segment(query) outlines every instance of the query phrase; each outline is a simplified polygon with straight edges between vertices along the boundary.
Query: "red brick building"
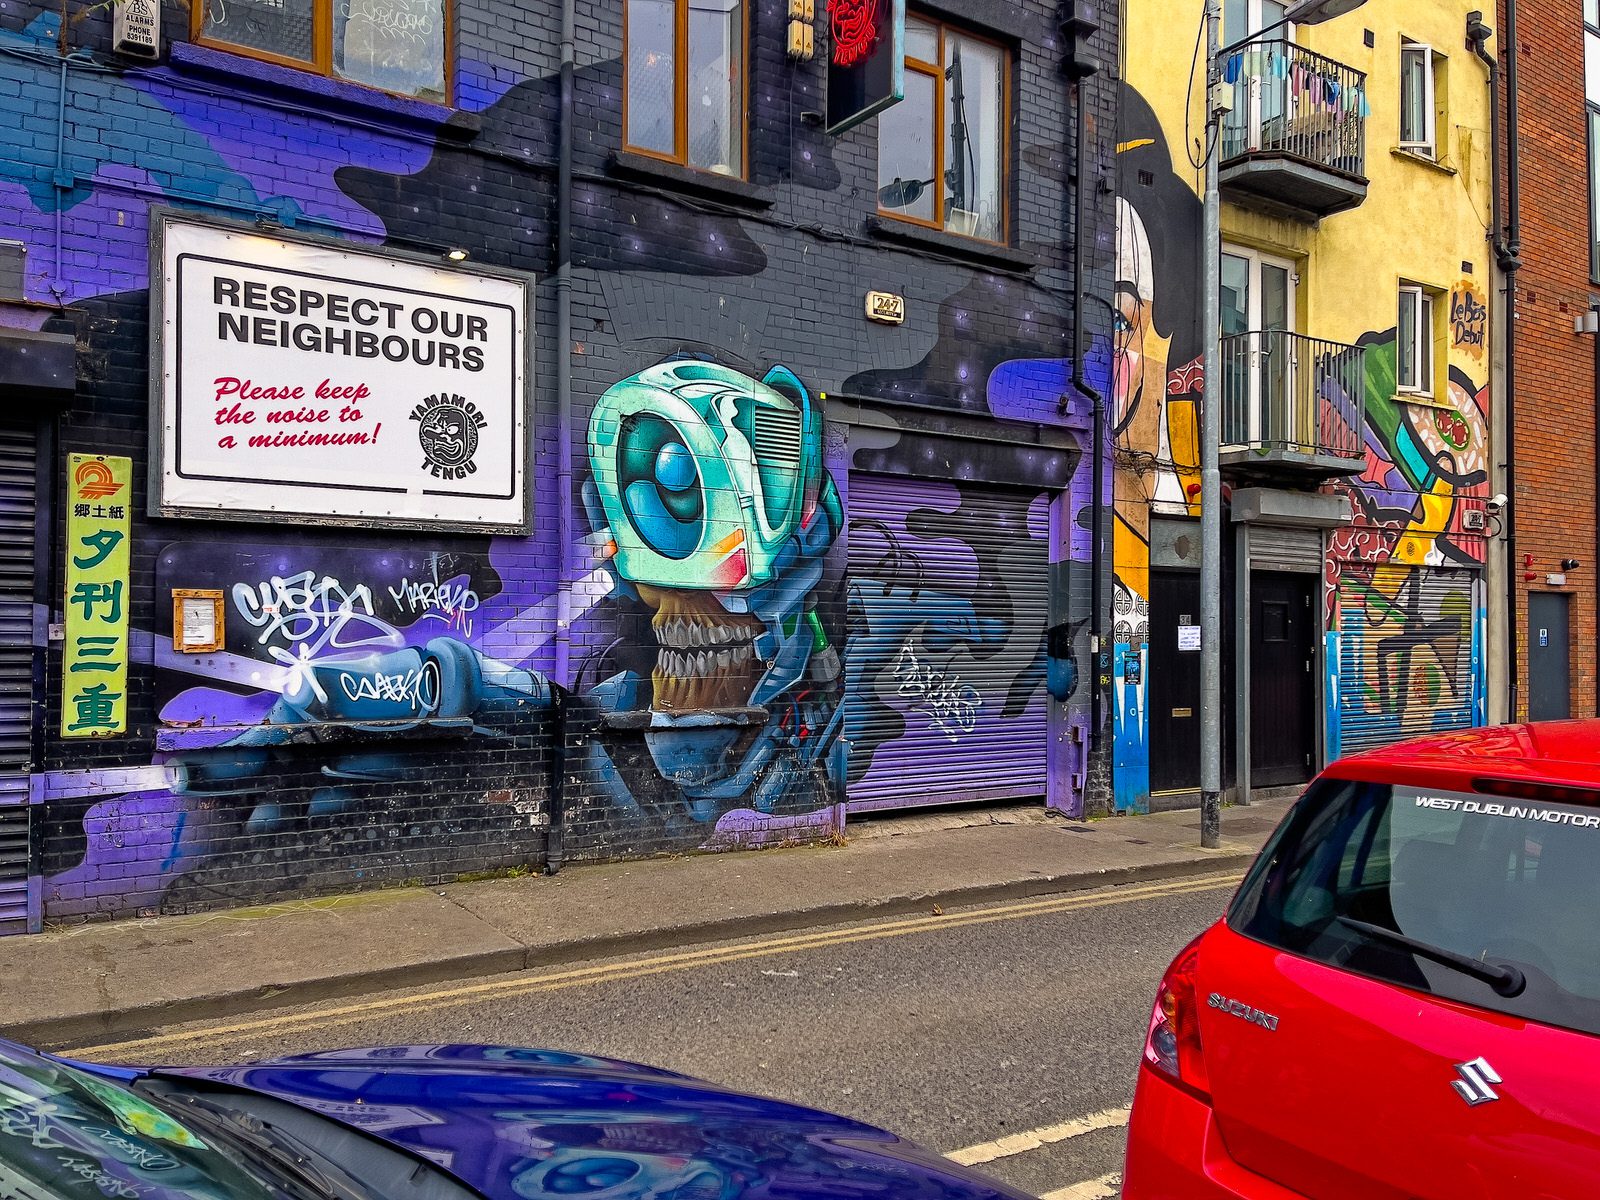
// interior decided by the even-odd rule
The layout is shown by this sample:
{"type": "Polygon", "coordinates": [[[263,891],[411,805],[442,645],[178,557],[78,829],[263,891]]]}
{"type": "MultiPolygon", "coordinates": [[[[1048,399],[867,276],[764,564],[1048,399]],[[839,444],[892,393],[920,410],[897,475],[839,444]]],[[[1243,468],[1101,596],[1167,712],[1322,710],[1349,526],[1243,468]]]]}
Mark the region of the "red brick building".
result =
{"type": "Polygon", "coordinates": [[[1596,336],[1594,331],[1600,256],[1600,0],[1500,0],[1499,54],[1504,86],[1503,239],[1500,248],[1512,305],[1499,412],[1507,417],[1502,490],[1512,501],[1497,517],[1505,531],[1506,570],[1490,608],[1501,606],[1512,634],[1510,662],[1500,662],[1501,700],[1512,719],[1597,715],[1596,573],[1600,566],[1597,519],[1596,336]]]}

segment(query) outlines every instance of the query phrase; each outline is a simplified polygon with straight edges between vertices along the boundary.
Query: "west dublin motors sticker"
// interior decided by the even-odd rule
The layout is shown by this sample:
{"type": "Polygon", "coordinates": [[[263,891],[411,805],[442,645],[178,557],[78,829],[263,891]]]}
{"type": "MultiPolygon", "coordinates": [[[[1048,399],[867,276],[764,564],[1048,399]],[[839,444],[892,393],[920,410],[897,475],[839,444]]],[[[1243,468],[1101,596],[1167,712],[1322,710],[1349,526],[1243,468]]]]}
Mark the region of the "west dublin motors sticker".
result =
{"type": "Polygon", "coordinates": [[[428,397],[414,407],[409,417],[418,423],[418,439],[424,455],[423,467],[439,479],[458,480],[477,472],[473,458],[479,446],[479,431],[485,427],[488,420],[475,404],[461,396],[442,393],[428,397]]]}

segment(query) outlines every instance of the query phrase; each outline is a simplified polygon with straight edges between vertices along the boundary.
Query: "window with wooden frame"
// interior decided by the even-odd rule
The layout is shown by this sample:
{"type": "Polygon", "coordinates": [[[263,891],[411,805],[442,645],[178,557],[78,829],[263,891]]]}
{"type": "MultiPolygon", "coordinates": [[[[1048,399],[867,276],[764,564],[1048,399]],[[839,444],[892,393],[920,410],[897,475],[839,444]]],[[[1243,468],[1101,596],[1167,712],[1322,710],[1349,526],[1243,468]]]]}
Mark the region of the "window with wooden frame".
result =
{"type": "Polygon", "coordinates": [[[1005,48],[952,26],[909,15],[906,24],[905,98],[879,116],[879,210],[882,214],[968,237],[1002,243],[1007,239],[1009,101],[1011,60],[1005,48]]]}
{"type": "Polygon", "coordinates": [[[746,174],[747,7],[743,0],[625,0],[625,33],[624,140],[628,149],[687,167],[739,178],[746,174]]]}
{"type": "Polygon", "coordinates": [[[192,7],[195,38],[197,42],[412,98],[446,103],[449,95],[447,61],[452,0],[201,0],[192,7]]]}

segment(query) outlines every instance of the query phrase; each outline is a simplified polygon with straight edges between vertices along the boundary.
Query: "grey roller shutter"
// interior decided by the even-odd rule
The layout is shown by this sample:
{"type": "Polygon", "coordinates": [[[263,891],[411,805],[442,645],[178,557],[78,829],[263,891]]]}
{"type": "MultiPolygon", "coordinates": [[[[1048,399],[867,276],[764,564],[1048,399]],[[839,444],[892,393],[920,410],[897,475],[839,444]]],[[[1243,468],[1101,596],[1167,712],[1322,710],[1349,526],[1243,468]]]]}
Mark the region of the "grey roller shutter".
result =
{"type": "Polygon", "coordinates": [[[1470,728],[1475,724],[1474,681],[1474,637],[1481,573],[1467,569],[1343,563],[1339,575],[1339,752],[1346,755],[1433,733],[1470,728]]]}
{"type": "Polygon", "coordinates": [[[29,854],[29,778],[31,773],[34,696],[33,596],[35,565],[35,512],[36,438],[32,427],[0,423],[0,934],[23,932],[27,928],[31,868],[29,854]]]}
{"type": "Polygon", "coordinates": [[[893,477],[851,476],[848,495],[850,634],[847,656],[847,734],[852,744],[848,799],[853,810],[944,803],[960,800],[1040,797],[1046,793],[1048,702],[1044,687],[1043,646],[1049,615],[1049,494],[1040,491],[893,477]]]}
{"type": "Polygon", "coordinates": [[[1322,574],[1324,567],[1322,532],[1317,529],[1293,529],[1251,525],[1249,533],[1249,551],[1253,570],[1322,574]]]}

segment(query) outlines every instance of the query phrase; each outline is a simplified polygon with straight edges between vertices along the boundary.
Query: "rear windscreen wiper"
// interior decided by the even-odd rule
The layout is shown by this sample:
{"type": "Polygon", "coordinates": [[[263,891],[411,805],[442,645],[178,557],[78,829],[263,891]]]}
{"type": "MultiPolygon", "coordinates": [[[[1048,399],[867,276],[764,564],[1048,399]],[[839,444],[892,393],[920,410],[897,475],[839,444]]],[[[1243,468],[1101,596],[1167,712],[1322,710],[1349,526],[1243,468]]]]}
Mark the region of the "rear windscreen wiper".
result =
{"type": "Polygon", "coordinates": [[[1381,926],[1340,915],[1335,918],[1341,923],[1373,939],[1386,942],[1485,982],[1498,994],[1504,997],[1515,997],[1525,989],[1526,980],[1522,971],[1510,964],[1498,964],[1477,960],[1381,926]]]}

